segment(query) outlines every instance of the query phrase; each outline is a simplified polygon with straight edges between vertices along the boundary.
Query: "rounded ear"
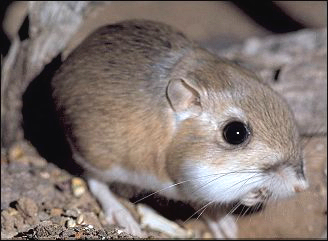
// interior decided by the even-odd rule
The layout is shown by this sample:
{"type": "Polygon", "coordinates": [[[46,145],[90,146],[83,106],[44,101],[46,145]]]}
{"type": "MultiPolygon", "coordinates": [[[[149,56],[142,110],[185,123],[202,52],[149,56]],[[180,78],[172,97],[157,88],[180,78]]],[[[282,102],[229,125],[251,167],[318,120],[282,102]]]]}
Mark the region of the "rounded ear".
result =
{"type": "Polygon", "coordinates": [[[171,81],[170,79],[167,89],[167,96],[171,105],[174,111],[178,114],[182,114],[182,112],[185,116],[186,114],[193,115],[199,115],[201,111],[200,95],[198,91],[188,83],[182,79],[172,79],[171,81]]]}

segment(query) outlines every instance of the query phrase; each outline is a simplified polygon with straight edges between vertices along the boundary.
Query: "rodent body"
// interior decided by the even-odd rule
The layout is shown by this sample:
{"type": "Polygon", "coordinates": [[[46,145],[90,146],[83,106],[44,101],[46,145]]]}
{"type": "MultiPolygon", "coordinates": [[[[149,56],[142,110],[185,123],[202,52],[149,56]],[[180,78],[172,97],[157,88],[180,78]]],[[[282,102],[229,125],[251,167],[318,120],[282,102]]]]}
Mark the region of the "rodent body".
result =
{"type": "Polygon", "coordinates": [[[133,20],[102,27],[85,40],[66,60],[55,76],[52,82],[54,100],[63,123],[76,160],[93,176],[102,181],[107,182],[117,181],[130,184],[153,191],[163,189],[162,194],[168,197],[201,205],[211,202],[218,203],[226,203],[241,200],[247,203],[252,194],[265,190],[269,196],[276,198],[287,196],[305,188],[306,184],[303,169],[303,159],[294,118],[285,101],[249,71],[216,56],[203,49],[176,30],[164,24],[143,20],[133,20]],[[230,123],[240,128],[241,122],[245,127],[245,140],[240,143],[229,143],[225,134],[230,123]],[[164,188],[176,183],[182,183],[171,188],[164,188]]]}

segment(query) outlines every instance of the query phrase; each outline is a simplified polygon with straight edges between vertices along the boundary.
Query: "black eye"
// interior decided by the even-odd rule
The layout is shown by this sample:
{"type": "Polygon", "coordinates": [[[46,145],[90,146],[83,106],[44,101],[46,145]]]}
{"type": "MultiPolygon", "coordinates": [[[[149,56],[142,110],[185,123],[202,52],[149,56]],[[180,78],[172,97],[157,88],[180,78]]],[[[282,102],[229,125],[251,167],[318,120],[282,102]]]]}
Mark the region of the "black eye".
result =
{"type": "Polygon", "coordinates": [[[229,123],[224,127],[223,134],[224,139],[230,144],[235,145],[237,145],[243,143],[248,137],[250,133],[247,127],[244,123],[236,121],[234,121],[229,123]]]}

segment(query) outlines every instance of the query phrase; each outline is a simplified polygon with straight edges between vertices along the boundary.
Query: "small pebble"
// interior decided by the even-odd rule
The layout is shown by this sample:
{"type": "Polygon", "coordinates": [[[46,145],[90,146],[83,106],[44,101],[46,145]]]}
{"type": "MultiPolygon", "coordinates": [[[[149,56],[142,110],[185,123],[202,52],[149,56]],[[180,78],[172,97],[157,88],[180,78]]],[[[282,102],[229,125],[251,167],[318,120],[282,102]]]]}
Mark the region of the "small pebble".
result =
{"type": "Polygon", "coordinates": [[[76,231],[72,229],[68,229],[64,231],[63,230],[62,236],[67,237],[74,237],[76,232],[76,231]]]}
{"type": "Polygon", "coordinates": [[[84,218],[83,214],[80,214],[77,219],[76,222],[78,225],[82,224],[83,220],[84,222],[84,218]]]}
{"type": "Polygon", "coordinates": [[[12,208],[8,208],[8,213],[10,216],[14,216],[18,214],[18,211],[16,209],[12,208]]]}
{"type": "Polygon", "coordinates": [[[70,217],[77,218],[80,214],[80,210],[76,208],[72,209],[69,209],[65,211],[65,215],[70,217]]]}
{"type": "Polygon", "coordinates": [[[30,217],[36,217],[38,213],[38,207],[35,201],[30,198],[24,197],[23,197],[19,199],[16,206],[16,209],[21,211],[30,217]]]}
{"type": "Polygon", "coordinates": [[[12,161],[16,160],[20,158],[24,155],[23,149],[19,146],[17,145],[12,146],[9,150],[8,155],[10,161],[12,161]]]}
{"type": "Polygon", "coordinates": [[[33,145],[28,142],[22,141],[24,142],[18,142],[11,146],[8,151],[8,158],[10,162],[17,162],[22,163],[31,164],[36,167],[43,167],[47,165],[47,161],[39,155],[33,146],[33,145]]]}
{"type": "Polygon", "coordinates": [[[41,222],[49,219],[50,216],[44,211],[40,211],[38,214],[39,218],[41,222]]]}
{"type": "Polygon", "coordinates": [[[63,225],[67,222],[66,221],[63,217],[59,216],[52,216],[51,218],[50,216],[50,221],[55,224],[62,225],[63,225]]]}
{"type": "Polygon", "coordinates": [[[75,197],[79,197],[83,195],[85,193],[86,189],[86,184],[83,179],[75,177],[73,178],[72,179],[72,190],[73,194],[75,197]]]}
{"type": "Polygon", "coordinates": [[[47,172],[40,172],[40,176],[45,179],[49,179],[50,178],[50,174],[47,172]]]}
{"type": "Polygon", "coordinates": [[[68,219],[66,222],[66,226],[67,228],[74,227],[76,226],[76,222],[72,219],[68,219]]]}
{"type": "Polygon", "coordinates": [[[62,175],[61,171],[59,169],[55,169],[51,171],[51,175],[57,178],[58,176],[62,175]]]}
{"type": "Polygon", "coordinates": [[[38,167],[41,168],[46,166],[47,164],[47,163],[46,159],[43,158],[38,156],[34,156],[29,158],[29,163],[31,163],[34,167],[38,167]]]}
{"type": "Polygon", "coordinates": [[[53,216],[60,216],[63,212],[64,211],[60,208],[52,208],[50,212],[50,215],[53,216]]]}
{"type": "Polygon", "coordinates": [[[101,229],[102,227],[102,226],[96,214],[92,212],[84,212],[83,215],[83,220],[82,224],[91,225],[93,225],[91,226],[97,229],[101,229]]]}

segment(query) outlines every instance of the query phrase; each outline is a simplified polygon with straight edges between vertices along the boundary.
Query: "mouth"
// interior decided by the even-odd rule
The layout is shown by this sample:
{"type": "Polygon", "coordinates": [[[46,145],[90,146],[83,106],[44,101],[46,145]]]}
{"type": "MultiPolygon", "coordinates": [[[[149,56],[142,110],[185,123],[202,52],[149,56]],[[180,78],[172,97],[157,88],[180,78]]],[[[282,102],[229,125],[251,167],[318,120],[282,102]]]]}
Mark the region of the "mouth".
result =
{"type": "Polygon", "coordinates": [[[233,210],[232,214],[236,215],[240,215],[245,216],[243,215],[248,215],[259,212],[265,207],[267,201],[271,195],[271,193],[265,188],[261,188],[259,189],[255,189],[251,191],[244,196],[239,201],[232,204],[233,210]]]}
{"type": "Polygon", "coordinates": [[[241,204],[245,206],[251,207],[254,206],[258,206],[265,203],[269,198],[271,195],[271,194],[267,188],[259,188],[261,189],[256,189],[251,191],[244,196],[240,201],[241,204]]]}

